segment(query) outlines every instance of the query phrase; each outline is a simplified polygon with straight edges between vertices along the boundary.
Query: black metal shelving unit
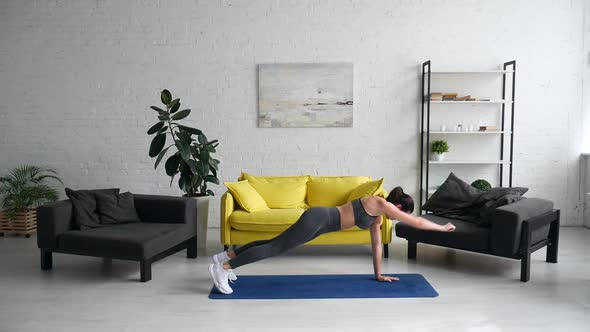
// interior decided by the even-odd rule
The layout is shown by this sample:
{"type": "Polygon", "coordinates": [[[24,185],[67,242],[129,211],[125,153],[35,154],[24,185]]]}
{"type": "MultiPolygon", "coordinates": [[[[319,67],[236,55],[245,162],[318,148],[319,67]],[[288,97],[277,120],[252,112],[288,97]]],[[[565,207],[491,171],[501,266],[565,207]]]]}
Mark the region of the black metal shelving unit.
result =
{"type": "MultiPolygon", "coordinates": [[[[502,186],[504,177],[504,169],[506,162],[508,165],[508,178],[509,186],[512,186],[513,162],[514,132],[515,96],[516,68],[516,60],[503,63],[503,70],[474,72],[451,72],[457,74],[480,73],[493,73],[502,74],[502,100],[497,102],[501,107],[500,157],[499,168],[499,185],[502,186]],[[509,160],[505,160],[506,152],[504,147],[505,143],[507,126],[506,122],[506,106],[509,102],[511,109],[509,126],[510,143],[508,151],[509,156],[509,160]],[[508,90],[506,82],[511,78],[511,83],[508,90]],[[507,94],[510,94],[510,99],[506,100],[507,94]]],[[[421,115],[420,160],[420,208],[419,213],[422,214],[422,205],[428,200],[429,196],[430,165],[429,158],[431,135],[431,76],[432,72],[431,67],[431,61],[429,60],[422,64],[422,81],[421,92],[422,96],[421,107],[421,115]]],[[[456,104],[467,103],[462,101],[457,101],[456,104]]]]}

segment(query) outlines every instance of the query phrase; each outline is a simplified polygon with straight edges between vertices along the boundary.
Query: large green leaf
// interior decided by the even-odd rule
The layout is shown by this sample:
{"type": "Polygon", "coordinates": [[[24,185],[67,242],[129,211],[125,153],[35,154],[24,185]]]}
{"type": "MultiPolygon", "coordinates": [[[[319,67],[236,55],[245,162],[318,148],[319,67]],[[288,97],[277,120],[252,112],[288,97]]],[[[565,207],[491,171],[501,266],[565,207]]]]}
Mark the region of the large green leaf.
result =
{"type": "Polygon", "coordinates": [[[166,132],[166,131],[168,128],[168,126],[165,126],[161,128],[158,132],[158,134],[162,134],[162,133],[166,132]]]}
{"type": "Polygon", "coordinates": [[[172,120],[180,120],[186,117],[190,114],[191,110],[190,109],[186,109],[181,111],[180,111],[172,116],[172,120]]]}
{"type": "Polygon", "coordinates": [[[162,121],[161,121],[157,123],[150,128],[149,129],[147,132],[147,134],[151,135],[157,132],[163,127],[165,123],[162,121]]]}
{"type": "Polygon", "coordinates": [[[195,160],[191,159],[187,161],[188,166],[189,166],[192,173],[194,174],[198,174],[198,169],[197,162],[195,160]]]}
{"type": "Polygon", "coordinates": [[[154,157],[158,155],[162,150],[165,144],[166,140],[166,135],[164,134],[159,134],[155,136],[150,145],[149,154],[150,157],[154,157]]]}
{"type": "Polygon", "coordinates": [[[176,146],[183,160],[189,160],[191,155],[190,152],[190,144],[183,140],[177,140],[176,142],[176,146]]]}
{"type": "Polygon", "coordinates": [[[205,178],[205,181],[217,184],[219,184],[219,179],[217,177],[209,175],[208,174],[205,178]]]}
{"type": "Polygon", "coordinates": [[[168,113],[164,110],[156,106],[150,106],[150,108],[156,111],[161,115],[163,114],[167,114],[168,113]]]}
{"type": "Polygon", "coordinates": [[[198,161],[197,163],[198,169],[198,174],[204,177],[208,175],[209,171],[209,166],[207,162],[202,161],[198,161]]]}
{"type": "Polygon", "coordinates": [[[169,107],[170,107],[170,113],[174,113],[178,110],[181,105],[180,100],[179,98],[172,100],[169,107]]]}
{"type": "Polygon", "coordinates": [[[218,169],[218,165],[220,164],[219,160],[213,159],[215,158],[210,158],[209,161],[209,165],[215,169],[216,170],[218,169]]]}
{"type": "Polygon", "coordinates": [[[204,145],[208,143],[206,136],[204,134],[200,134],[199,136],[198,134],[198,139],[199,143],[203,144],[204,145]]]}
{"type": "Polygon", "coordinates": [[[170,176],[174,176],[178,171],[180,159],[180,156],[177,154],[175,154],[170,157],[169,157],[165,163],[166,174],[170,176]]]}
{"type": "Polygon", "coordinates": [[[169,120],[169,116],[166,114],[164,115],[160,115],[159,114],[158,119],[162,121],[167,121],[169,120]]]}
{"type": "Polygon", "coordinates": [[[204,163],[208,164],[209,158],[210,156],[208,151],[206,150],[202,150],[199,154],[199,160],[203,161],[204,163]]]}
{"type": "Polygon", "coordinates": [[[190,133],[187,132],[182,130],[178,130],[180,131],[176,131],[175,133],[179,140],[181,140],[186,143],[190,145],[193,141],[193,140],[190,133]]]}
{"type": "Polygon", "coordinates": [[[172,97],[171,92],[166,89],[164,89],[161,93],[161,100],[163,104],[167,106],[171,103],[172,97]]]}
{"type": "Polygon", "coordinates": [[[156,169],[158,166],[160,162],[166,153],[167,151],[170,147],[168,147],[164,149],[159,153],[155,163],[154,169],[156,169]]]}
{"type": "Polygon", "coordinates": [[[209,169],[209,170],[213,175],[213,176],[217,177],[217,172],[215,168],[213,168],[210,164],[209,169]]]}
{"type": "Polygon", "coordinates": [[[192,188],[190,178],[187,176],[181,176],[178,183],[180,188],[185,192],[190,192],[192,188]]]}
{"type": "Polygon", "coordinates": [[[198,129],[186,126],[180,125],[177,126],[182,130],[187,132],[191,134],[198,135],[202,134],[202,131],[198,129]]]}

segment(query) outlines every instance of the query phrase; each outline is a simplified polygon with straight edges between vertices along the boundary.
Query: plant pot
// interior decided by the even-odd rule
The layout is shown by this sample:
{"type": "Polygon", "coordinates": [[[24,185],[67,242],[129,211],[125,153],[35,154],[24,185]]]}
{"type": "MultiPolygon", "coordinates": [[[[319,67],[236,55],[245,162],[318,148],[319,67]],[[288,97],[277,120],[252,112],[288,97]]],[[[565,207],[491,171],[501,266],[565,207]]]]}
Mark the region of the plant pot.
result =
{"type": "Polygon", "coordinates": [[[28,238],[30,234],[35,232],[37,228],[37,222],[36,209],[29,209],[24,212],[16,214],[15,218],[11,220],[9,219],[7,214],[3,211],[0,211],[0,234],[9,233],[20,234],[24,235],[28,238]]]}
{"type": "Polygon", "coordinates": [[[434,159],[436,161],[443,161],[444,159],[444,153],[433,153],[434,159]]]}
{"type": "Polygon", "coordinates": [[[197,234],[197,247],[202,249],[206,248],[207,238],[208,220],[209,210],[209,206],[210,196],[203,196],[201,197],[192,197],[196,200],[197,210],[196,230],[197,234]]]}

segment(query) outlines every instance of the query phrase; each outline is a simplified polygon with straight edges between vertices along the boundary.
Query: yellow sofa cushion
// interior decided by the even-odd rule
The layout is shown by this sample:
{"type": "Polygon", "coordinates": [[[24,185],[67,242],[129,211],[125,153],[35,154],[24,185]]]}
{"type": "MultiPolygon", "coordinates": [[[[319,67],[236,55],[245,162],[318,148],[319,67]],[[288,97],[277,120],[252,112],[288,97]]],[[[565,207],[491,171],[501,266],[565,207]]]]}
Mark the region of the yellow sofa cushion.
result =
{"type": "Polygon", "coordinates": [[[249,212],[261,211],[265,210],[269,210],[269,208],[262,196],[250,185],[248,180],[244,180],[236,182],[223,182],[235,198],[239,205],[245,210],[249,212]]]}
{"type": "Polygon", "coordinates": [[[305,209],[297,208],[292,209],[272,209],[248,213],[248,212],[241,210],[235,210],[231,215],[229,219],[229,223],[231,227],[239,230],[250,231],[260,231],[281,232],[298,220],[301,215],[305,212],[305,209]]]}
{"type": "Polygon", "coordinates": [[[306,201],[307,183],[310,176],[256,176],[243,172],[241,178],[248,180],[254,189],[262,196],[269,208],[275,209],[308,208],[306,201]]]}
{"type": "Polygon", "coordinates": [[[367,176],[335,176],[317,177],[311,176],[307,184],[307,202],[310,207],[319,206],[338,206],[347,203],[347,200],[352,191],[360,185],[371,180],[371,178],[367,176]]]}
{"type": "Polygon", "coordinates": [[[359,198],[368,196],[381,195],[383,191],[383,187],[382,187],[384,179],[382,178],[378,180],[366,182],[358,186],[352,191],[348,197],[347,201],[349,202],[359,198]]]}

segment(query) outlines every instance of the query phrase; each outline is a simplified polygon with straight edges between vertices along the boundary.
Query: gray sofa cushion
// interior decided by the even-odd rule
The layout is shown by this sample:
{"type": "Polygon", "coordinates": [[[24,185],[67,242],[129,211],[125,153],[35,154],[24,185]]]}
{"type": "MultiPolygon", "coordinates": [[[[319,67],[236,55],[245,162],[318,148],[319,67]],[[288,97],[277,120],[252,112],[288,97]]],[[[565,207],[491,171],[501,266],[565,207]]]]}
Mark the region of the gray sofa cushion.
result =
{"type": "Polygon", "coordinates": [[[489,250],[490,229],[486,228],[478,227],[471,223],[458,220],[454,220],[434,215],[429,214],[422,217],[438,224],[443,225],[449,222],[453,223],[456,227],[455,232],[445,232],[421,230],[400,222],[396,224],[395,230],[398,237],[410,239],[414,241],[438,245],[460,249],[476,251],[485,251],[489,250]]]}
{"type": "Polygon", "coordinates": [[[180,243],[195,235],[187,230],[191,227],[186,224],[156,223],[132,223],[130,224],[122,224],[106,227],[94,228],[81,231],[76,230],[68,231],[59,235],[57,240],[58,244],[58,249],[78,254],[94,256],[102,256],[136,260],[149,258],[180,243]]]}

